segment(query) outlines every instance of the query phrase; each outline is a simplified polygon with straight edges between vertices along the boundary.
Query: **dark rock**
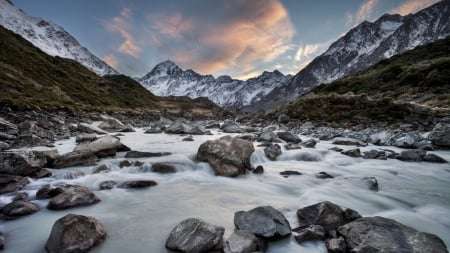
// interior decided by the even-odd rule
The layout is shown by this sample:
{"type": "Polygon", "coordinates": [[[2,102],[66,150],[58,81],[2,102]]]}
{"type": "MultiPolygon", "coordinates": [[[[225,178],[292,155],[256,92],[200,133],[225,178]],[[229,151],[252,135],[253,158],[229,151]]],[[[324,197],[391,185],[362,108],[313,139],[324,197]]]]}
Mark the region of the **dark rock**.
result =
{"type": "Polygon", "coordinates": [[[22,200],[24,201],[28,201],[28,194],[24,192],[19,192],[21,193],[17,193],[13,198],[12,201],[22,200]]]}
{"type": "Polygon", "coordinates": [[[270,128],[266,128],[268,129],[263,130],[259,136],[257,140],[259,141],[257,142],[275,142],[278,138],[278,137],[270,128]]]}
{"type": "Polygon", "coordinates": [[[380,151],[372,149],[373,150],[363,152],[363,158],[366,159],[376,159],[385,160],[387,159],[386,154],[386,152],[381,150],[380,151]]]}
{"type": "Polygon", "coordinates": [[[224,253],[251,253],[259,251],[265,252],[267,245],[266,241],[254,235],[252,232],[244,230],[235,230],[226,241],[224,247],[224,253]]]}
{"type": "Polygon", "coordinates": [[[441,157],[435,154],[429,153],[428,153],[423,157],[423,161],[434,163],[448,163],[448,161],[441,157]]]}
{"type": "Polygon", "coordinates": [[[346,253],[347,251],[347,246],[345,241],[344,238],[340,237],[339,238],[335,238],[327,239],[325,242],[326,248],[327,246],[328,253],[346,253]]]}
{"type": "Polygon", "coordinates": [[[339,152],[342,152],[344,150],[341,148],[337,147],[333,147],[328,150],[339,152]]]}
{"type": "Polygon", "coordinates": [[[176,171],[176,170],[175,166],[170,164],[164,163],[156,163],[152,164],[152,172],[155,172],[164,174],[171,173],[175,173],[176,171]]]}
{"type": "Polygon", "coordinates": [[[52,146],[51,142],[43,139],[40,137],[34,134],[22,134],[16,137],[12,145],[15,148],[28,148],[36,146],[48,146],[48,147],[52,146]]]}
{"type": "Polygon", "coordinates": [[[209,252],[213,251],[222,247],[222,240],[225,229],[222,227],[216,226],[205,222],[199,219],[193,218],[188,219],[184,220],[173,229],[169,235],[165,245],[168,249],[186,253],[196,253],[209,252]]]}
{"type": "Polygon", "coordinates": [[[30,176],[39,171],[47,162],[47,161],[44,155],[34,152],[28,149],[20,149],[0,152],[0,173],[5,174],[23,176],[30,176]]]}
{"type": "Polygon", "coordinates": [[[155,181],[151,180],[134,180],[132,181],[126,181],[121,183],[118,187],[121,188],[145,188],[155,186],[158,184],[155,181]]]}
{"type": "Polygon", "coordinates": [[[20,190],[26,185],[30,182],[26,177],[10,175],[2,174],[0,174],[0,194],[8,193],[18,191],[20,190]]]}
{"type": "Polygon", "coordinates": [[[141,158],[156,157],[167,156],[172,154],[169,152],[150,152],[134,151],[130,151],[126,153],[125,157],[128,158],[141,158]]]}
{"type": "Polygon", "coordinates": [[[275,159],[282,154],[281,147],[277,144],[272,144],[264,149],[265,156],[271,160],[273,161],[277,160],[275,159]]]}
{"type": "Polygon", "coordinates": [[[49,193],[51,189],[49,185],[46,186],[40,189],[36,192],[36,198],[37,200],[48,199],[52,197],[50,196],[49,193]]]}
{"type": "Polygon", "coordinates": [[[300,226],[300,228],[305,228],[311,225],[319,225],[323,226],[326,231],[333,230],[353,220],[357,217],[362,217],[355,211],[351,210],[347,210],[331,202],[325,201],[299,209],[297,211],[297,215],[300,226]]]}
{"type": "Polygon", "coordinates": [[[48,253],[81,253],[88,252],[91,248],[100,243],[106,238],[106,231],[103,225],[98,220],[93,217],[73,214],[69,214],[57,220],[53,226],[45,247],[48,253]]]}
{"type": "Polygon", "coordinates": [[[361,157],[361,153],[359,148],[355,148],[357,149],[352,149],[344,151],[341,152],[341,154],[356,158],[361,157]]]}
{"type": "Polygon", "coordinates": [[[194,141],[193,137],[191,136],[190,136],[183,138],[182,141],[194,141]]]}
{"type": "Polygon", "coordinates": [[[238,124],[233,121],[225,121],[222,126],[221,129],[224,133],[243,133],[244,131],[238,124]]]}
{"type": "Polygon", "coordinates": [[[155,134],[162,133],[163,131],[163,129],[161,127],[157,126],[151,126],[153,127],[146,128],[144,133],[149,134],[155,134]]]}
{"type": "Polygon", "coordinates": [[[107,172],[111,170],[110,166],[107,164],[104,164],[100,165],[94,168],[92,173],[96,174],[98,173],[107,172]]]}
{"type": "Polygon", "coordinates": [[[298,136],[293,134],[289,132],[278,132],[277,135],[279,138],[289,143],[294,143],[296,144],[301,142],[302,141],[298,136]]]}
{"type": "Polygon", "coordinates": [[[215,140],[210,140],[200,145],[197,154],[197,159],[200,161],[208,162],[215,171],[216,175],[233,177],[241,174],[245,174],[247,169],[251,169],[250,161],[250,157],[254,150],[253,143],[236,137],[225,136],[215,140]]]}
{"type": "Polygon", "coordinates": [[[237,229],[242,230],[248,230],[252,232],[257,236],[262,237],[266,239],[276,239],[281,238],[287,236],[291,234],[291,228],[289,223],[282,213],[270,206],[261,206],[248,211],[240,211],[235,213],[234,218],[234,223],[237,229]]]}
{"type": "Polygon", "coordinates": [[[56,159],[53,163],[53,167],[56,168],[62,168],[76,166],[82,165],[85,166],[89,166],[94,165],[98,158],[91,150],[79,150],[77,151],[73,151],[62,155],[56,159]]]}
{"type": "Polygon", "coordinates": [[[38,206],[28,201],[22,200],[18,200],[8,204],[3,207],[3,215],[6,220],[10,220],[14,219],[37,212],[40,208],[38,206]]]}
{"type": "Polygon", "coordinates": [[[107,134],[109,133],[95,126],[90,125],[86,123],[79,123],[77,126],[77,130],[84,133],[90,133],[103,134],[107,134]]]}
{"type": "Polygon", "coordinates": [[[299,144],[289,143],[284,146],[286,149],[287,150],[292,150],[301,149],[301,145],[299,144]]]}
{"type": "Polygon", "coordinates": [[[86,206],[98,203],[100,201],[94,193],[86,187],[74,185],[63,186],[63,192],[51,198],[47,206],[48,209],[53,210],[62,210],[70,208],[82,206],[86,206]]]}
{"type": "Polygon", "coordinates": [[[117,184],[117,182],[110,180],[106,181],[104,181],[99,184],[99,186],[100,190],[113,189],[117,184]]]}
{"type": "Polygon", "coordinates": [[[316,146],[317,142],[315,139],[311,139],[309,140],[308,140],[304,142],[302,142],[302,146],[306,147],[307,148],[314,148],[316,146]]]}
{"type": "Polygon", "coordinates": [[[120,168],[129,167],[133,165],[132,161],[127,160],[123,160],[119,162],[119,166],[120,168]]]}
{"type": "Polygon", "coordinates": [[[401,152],[398,158],[399,160],[411,162],[418,162],[422,161],[426,154],[426,151],[422,150],[405,150],[401,152]]]}
{"type": "Polygon", "coordinates": [[[259,165],[252,171],[254,174],[262,174],[264,173],[264,169],[263,166],[259,165]]]}
{"type": "Polygon", "coordinates": [[[369,190],[378,191],[378,182],[376,178],[374,177],[365,177],[361,178],[361,181],[369,190]]]}
{"type": "Polygon", "coordinates": [[[81,135],[77,135],[75,141],[76,139],[76,143],[87,142],[91,142],[97,140],[97,135],[95,134],[79,134],[81,135]]]}
{"type": "Polygon", "coordinates": [[[335,177],[326,172],[322,171],[323,172],[320,172],[315,175],[316,177],[322,179],[333,178],[335,177]]]}
{"type": "Polygon", "coordinates": [[[44,178],[50,177],[54,174],[48,170],[44,168],[43,168],[38,171],[38,172],[35,173],[30,177],[39,179],[44,178]]]}
{"type": "Polygon", "coordinates": [[[135,161],[134,166],[138,166],[137,167],[141,166],[145,164],[145,162],[139,161],[135,161]]]}
{"type": "Polygon", "coordinates": [[[444,124],[440,123],[435,126],[433,130],[430,134],[429,139],[431,140],[432,144],[438,147],[443,148],[449,149],[450,147],[450,125],[448,124],[444,124]]]}
{"type": "Polygon", "coordinates": [[[280,172],[280,175],[284,176],[285,177],[286,177],[294,175],[301,175],[303,174],[297,171],[288,170],[280,172]]]}
{"type": "Polygon", "coordinates": [[[440,238],[434,235],[418,231],[393,220],[381,217],[364,217],[344,225],[338,228],[339,233],[345,238],[349,252],[361,253],[384,252],[425,252],[446,253],[448,252],[446,246],[440,238]]]}
{"type": "Polygon", "coordinates": [[[332,140],[332,144],[337,145],[345,145],[356,146],[360,146],[362,147],[367,146],[367,143],[364,142],[357,139],[351,138],[337,137],[332,140]]]}
{"type": "Polygon", "coordinates": [[[310,226],[299,231],[297,235],[295,235],[295,238],[297,242],[301,244],[301,243],[309,241],[315,241],[320,240],[320,241],[325,239],[325,231],[323,226],[319,225],[310,225],[310,226]]]}

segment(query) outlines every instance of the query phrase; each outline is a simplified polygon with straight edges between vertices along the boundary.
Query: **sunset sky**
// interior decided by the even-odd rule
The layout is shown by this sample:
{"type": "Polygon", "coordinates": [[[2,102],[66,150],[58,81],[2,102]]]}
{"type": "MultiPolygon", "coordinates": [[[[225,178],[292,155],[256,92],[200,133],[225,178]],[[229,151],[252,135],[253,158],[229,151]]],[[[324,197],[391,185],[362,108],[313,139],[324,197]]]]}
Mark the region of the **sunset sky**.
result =
{"type": "Polygon", "coordinates": [[[385,13],[398,13],[405,15],[417,11],[434,3],[439,0],[245,0],[175,0],[153,1],[123,0],[79,0],[75,1],[45,0],[34,1],[26,0],[11,0],[15,5],[30,15],[50,20],[62,26],[84,46],[122,73],[135,77],[140,77],[147,73],[159,62],[170,59],[184,69],[190,68],[202,74],[229,75],[235,78],[245,79],[258,75],[265,70],[271,71],[277,69],[286,74],[295,74],[316,56],[324,52],[330,44],[353,27],[364,20],[373,21],[385,13]]]}

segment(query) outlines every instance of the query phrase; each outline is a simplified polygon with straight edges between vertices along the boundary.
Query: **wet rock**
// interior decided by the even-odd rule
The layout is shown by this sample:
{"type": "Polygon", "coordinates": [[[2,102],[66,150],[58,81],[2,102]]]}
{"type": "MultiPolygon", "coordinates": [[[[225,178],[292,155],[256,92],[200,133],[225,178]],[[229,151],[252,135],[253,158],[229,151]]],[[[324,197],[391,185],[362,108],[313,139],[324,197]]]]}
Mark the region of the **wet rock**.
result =
{"type": "Polygon", "coordinates": [[[72,180],[86,176],[85,175],[85,173],[81,171],[66,171],[68,172],[64,172],[53,175],[52,178],[59,180],[63,179],[64,180],[72,180]]]}
{"type": "Polygon", "coordinates": [[[340,237],[339,238],[335,238],[327,239],[325,242],[326,248],[327,246],[328,253],[346,253],[347,251],[347,246],[345,241],[344,238],[340,237]]]}
{"type": "Polygon", "coordinates": [[[130,151],[125,154],[126,159],[127,158],[143,158],[156,157],[167,156],[172,154],[169,152],[150,152],[134,151],[130,151]]]}
{"type": "Polygon", "coordinates": [[[252,171],[254,174],[262,174],[264,173],[264,169],[263,166],[259,165],[252,171]]]}
{"type": "Polygon", "coordinates": [[[48,209],[53,210],[62,210],[76,207],[92,205],[98,203],[100,200],[93,192],[86,187],[74,185],[63,186],[63,192],[51,198],[47,206],[48,209]]]}
{"type": "Polygon", "coordinates": [[[113,189],[117,184],[117,182],[110,180],[106,181],[104,181],[99,184],[100,191],[101,190],[106,190],[113,189]]]}
{"type": "Polygon", "coordinates": [[[104,134],[108,134],[108,132],[103,130],[98,127],[85,123],[79,123],[77,126],[77,130],[83,133],[89,133],[104,134]]]}
{"type": "Polygon", "coordinates": [[[251,169],[250,161],[250,157],[254,150],[253,143],[236,137],[225,136],[218,139],[207,141],[200,145],[197,154],[197,159],[200,161],[208,162],[215,171],[216,175],[232,177],[237,176],[241,174],[245,174],[247,169],[251,169]]]}
{"type": "Polygon", "coordinates": [[[337,145],[345,145],[354,146],[358,146],[362,147],[367,146],[367,143],[364,142],[357,139],[351,138],[337,137],[332,140],[332,144],[337,145]]]}
{"type": "Polygon", "coordinates": [[[297,171],[287,170],[279,173],[281,174],[279,175],[283,175],[282,176],[287,178],[288,177],[294,175],[301,175],[303,174],[297,171]]]}
{"type": "Polygon", "coordinates": [[[94,168],[92,173],[95,174],[107,172],[111,171],[111,168],[109,164],[102,164],[94,168]]]}
{"type": "Polygon", "coordinates": [[[278,136],[269,128],[267,129],[262,131],[257,140],[259,142],[276,142],[276,141],[278,138],[278,136]]]}
{"type": "Polygon", "coordinates": [[[426,151],[422,150],[403,150],[398,157],[399,160],[411,162],[418,162],[422,161],[426,154],[426,151]]]}
{"type": "Polygon", "coordinates": [[[186,253],[197,253],[208,252],[213,251],[222,247],[222,240],[225,229],[222,227],[211,224],[199,219],[193,218],[188,219],[184,220],[173,229],[169,235],[165,245],[168,249],[186,253]]]}
{"type": "Polygon", "coordinates": [[[39,207],[36,205],[28,201],[22,200],[18,200],[10,203],[3,207],[3,216],[6,220],[10,220],[18,218],[22,216],[29,215],[39,211],[39,207]]]}
{"type": "Polygon", "coordinates": [[[40,189],[36,192],[36,199],[39,200],[47,199],[51,198],[50,194],[49,194],[52,188],[48,185],[40,189]]]}
{"type": "Polygon", "coordinates": [[[292,150],[301,149],[301,145],[299,144],[289,143],[284,146],[286,150],[292,150]]]}
{"type": "Polygon", "coordinates": [[[323,179],[333,178],[335,177],[326,172],[322,171],[323,172],[320,172],[315,175],[317,179],[318,178],[323,179]]]}
{"type": "Polygon", "coordinates": [[[369,190],[378,191],[379,187],[377,179],[374,177],[364,177],[362,178],[361,179],[361,183],[366,186],[369,190]]]}
{"type": "Polygon", "coordinates": [[[190,136],[183,138],[182,141],[194,141],[193,137],[191,136],[190,136]]]}
{"type": "Polygon", "coordinates": [[[363,152],[363,158],[366,159],[376,159],[385,160],[387,159],[386,154],[386,152],[381,150],[377,150],[371,149],[373,150],[363,152]]]}
{"type": "Polygon", "coordinates": [[[344,225],[338,228],[339,233],[344,237],[348,246],[348,251],[358,253],[385,252],[440,252],[444,253],[448,252],[445,245],[441,239],[434,235],[418,231],[393,220],[381,217],[364,217],[344,225]]]}
{"type": "Polygon", "coordinates": [[[341,152],[341,154],[356,158],[361,157],[361,153],[359,148],[355,148],[357,149],[352,149],[344,151],[341,152]]]}
{"type": "Polygon", "coordinates": [[[202,135],[206,133],[206,131],[202,127],[196,126],[191,125],[191,124],[184,120],[179,119],[171,125],[166,128],[164,132],[171,134],[183,134],[202,135]]]}
{"type": "Polygon", "coordinates": [[[121,129],[122,129],[126,126],[119,120],[111,117],[103,116],[103,120],[102,121],[98,126],[100,129],[111,132],[121,129]]]}
{"type": "Polygon", "coordinates": [[[20,190],[26,185],[30,182],[26,177],[11,175],[4,174],[0,174],[0,194],[8,193],[18,191],[20,190]]]}
{"type": "Polygon", "coordinates": [[[128,160],[123,160],[119,162],[119,166],[120,168],[129,167],[133,165],[132,161],[128,160]]]}
{"type": "Polygon", "coordinates": [[[265,253],[267,246],[265,241],[258,237],[253,234],[252,232],[244,230],[235,230],[226,241],[224,247],[224,253],[251,253],[260,251],[265,253]]]}
{"type": "Polygon", "coordinates": [[[44,168],[42,168],[42,169],[32,175],[31,177],[34,178],[38,179],[50,177],[54,174],[48,170],[44,168]]]}
{"type": "Polygon", "coordinates": [[[69,214],[55,221],[45,247],[48,253],[80,253],[87,252],[96,245],[100,244],[106,237],[106,231],[103,225],[98,220],[93,217],[73,214],[69,214]]]}
{"type": "Polygon", "coordinates": [[[152,172],[160,173],[164,174],[171,173],[175,173],[176,171],[176,170],[175,166],[167,163],[155,163],[153,164],[152,165],[152,169],[151,167],[152,172]]]}
{"type": "Polygon", "coordinates": [[[277,135],[280,139],[284,140],[285,142],[298,144],[299,143],[302,141],[298,136],[293,134],[289,132],[278,132],[277,135]]]}
{"type": "Polygon", "coordinates": [[[93,133],[94,134],[80,134],[76,136],[76,143],[87,142],[91,142],[97,140],[97,135],[93,133]]]}
{"type": "Polygon", "coordinates": [[[222,126],[221,129],[224,133],[243,133],[244,131],[236,122],[232,121],[225,121],[222,126]]]}
{"type": "Polygon", "coordinates": [[[342,152],[343,150],[344,149],[334,146],[336,147],[329,148],[329,150],[338,152],[342,152]]]}
{"type": "Polygon", "coordinates": [[[325,201],[299,209],[297,211],[297,215],[300,226],[299,228],[306,228],[312,225],[320,225],[324,227],[325,231],[334,230],[343,225],[356,219],[360,217],[359,213],[351,209],[341,207],[335,204],[328,201],[325,201]]]}
{"type": "Polygon", "coordinates": [[[395,139],[392,145],[401,148],[415,148],[415,145],[421,138],[418,134],[414,133],[409,133],[405,135],[395,139]]]}
{"type": "Polygon", "coordinates": [[[22,200],[24,201],[28,201],[28,194],[25,192],[21,192],[17,193],[13,198],[12,201],[22,200]]]}
{"type": "Polygon", "coordinates": [[[118,185],[119,188],[146,188],[154,186],[158,185],[157,184],[155,181],[151,180],[133,180],[129,181],[125,181],[118,185]]]}
{"type": "Polygon", "coordinates": [[[212,121],[208,121],[204,123],[203,122],[203,127],[205,127],[207,129],[220,128],[220,123],[218,121],[214,121],[214,120],[212,121]]]}
{"type": "Polygon", "coordinates": [[[97,157],[101,158],[110,156],[114,156],[122,146],[123,145],[117,137],[111,135],[107,135],[105,136],[100,138],[92,142],[85,144],[79,144],[79,145],[75,147],[74,151],[83,150],[91,150],[97,157]]]}
{"type": "Polygon", "coordinates": [[[431,153],[427,153],[423,158],[423,161],[434,163],[448,163],[448,161],[441,157],[435,154],[431,153]]]}
{"type": "Polygon", "coordinates": [[[315,139],[312,139],[308,140],[304,142],[303,141],[301,145],[307,148],[314,148],[316,146],[317,142],[315,139]]]}
{"type": "Polygon", "coordinates": [[[128,124],[127,123],[124,127],[116,129],[117,132],[127,133],[132,132],[136,132],[136,131],[133,127],[132,125],[128,124]]]}
{"type": "Polygon", "coordinates": [[[46,165],[47,161],[44,155],[34,152],[30,149],[15,149],[17,150],[12,150],[0,152],[0,174],[6,174],[24,176],[30,176],[39,171],[42,167],[46,165]]]}
{"type": "Polygon", "coordinates": [[[272,144],[264,149],[265,156],[271,160],[273,161],[277,160],[275,159],[282,154],[281,147],[277,144],[272,144]]]}
{"type": "Polygon", "coordinates": [[[138,166],[137,167],[141,166],[145,164],[145,162],[139,161],[135,161],[134,164],[134,166],[138,166]]]}
{"type": "Polygon", "coordinates": [[[429,139],[431,140],[432,144],[440,148],[450,149],[450,124],[444,124],[440,123],[435,126],[433,130],[430,134],[429,139]]]}
{"type": "Polygon", "coordinates": [[[8,143],[0,141],[0,151],[6,150],[10,148],[10,145],[8,143]]]}
{"type": "Polygon", "coordinates": [[[249,230],[257,236],[267,239],[276,239],[281,238],[287,236],[291,234],[291,228],[289,223],[282,213],[270,206],[261,206],[248,211],[240,211],[235,213],[234,218],[234,223],[237,229],[242,230],[249,230]]]}
{"type": "Polygon", "coordinates": [[[325,231],[323,226],[319,225],[311,225],[308,227],[300,230],[296,236],[295,234],[295,238],[297,242],[301,244],[308,241],[315,241],[320,240],[320,241],[325,239],[325,231]]]}
{"type": "Polygon", "coordinates": [[[163,131],[163,129],[161,127],[157,126],[152,126],[148,128],[146,128],[144,133],[149,134],[155,134],[162,133],[163,131]]]}
{"type": "Polygon", "coordinates": [[[93,152],[94,151],[85,149],[83,150],[79,150],[70,152],[62,155],[56,159],[53,163],[53,167],[56,168],[63,168],[82,165],[85,166],[90,166],[94,165],[98,158],[93,152]]]}

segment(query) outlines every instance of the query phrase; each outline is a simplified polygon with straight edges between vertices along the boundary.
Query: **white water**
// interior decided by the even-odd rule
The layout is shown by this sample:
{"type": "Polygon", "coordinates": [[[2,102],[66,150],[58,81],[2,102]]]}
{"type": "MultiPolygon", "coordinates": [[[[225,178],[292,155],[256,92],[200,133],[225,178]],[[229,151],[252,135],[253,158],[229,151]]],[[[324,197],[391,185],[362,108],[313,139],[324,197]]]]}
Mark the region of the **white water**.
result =
{"type": "MultiPolygon", "coordinates": [[[[224,134],[209,136],[194,136],[195,142],[182,142],[183,137],[178,135],[144,134],[142,129],[135,133],[126,133],[120,140],[134,150],[158,152],[172,151],[172,156],[146,159],[132,159],[146,162],[146,169],[153,162],[168,162],[176,165],[178,173],[162,175],[133,167],[121,169],[116,165],[123,159],[123,152],[112,159],[105,159],[99,162],[113,164],[113,172],[92,175],[92,167],[78,167],[52,171],[55,175],[72,171],[83,171],[85,176],[72,180],[57,179],[53,178],[34,181],[25,189],[33,199],[41,185],[63,183],[84,185],[95,191],[101,202],[93,206],[76,208],[63,211],[50,211],[46,209],[47,200],[32,200],[42,208],[40,212],[13,221],[1,222],[0,229],[5,237],[5,253],[36,253],[45,252],[44,247],[54,221],[68,213],[73,213],[94,216],[105,225],[108,235],[104,242],[90,251],[94,253],[116,253],[167,252],[164,246],[166,238],[174,226],[188,217],[197,217],[226,228],[225,239],[234,229],[233,220],[235,211],[248,210],[261,205],[271,205],[284,213],[293,228],[298,225],[295,214],[297,209],[308,205],[327,200],[356,210],[365,216],[377,215],[392,218],[416,229],[438,235],[450,247],[450,168],[448,164],[410,163],[393,160],[382,161],[348,157],[327,149],[333,146],[326,142],[320,142],[315,149],[285,150],[275,163],[264,158],[263,149],[258,147],[252,158],[252,165],[264,165],[264,175],[247,174],[237,178],[216,177],[208,164],[194,161],[198,146],[206,140],[218,138],[224,134]],[[140,190],[115,189],[99,191],[98,184],[106,180],[122,181],[131,179],[152,179],[159,183],[156,187],[140,190]],[[357,184],[355,179],[343,179],[347,177],[361,178],[365,176],[376,176],[380,187],[378,192],[370,191],[357,184]],[[285,170],[298,170],[304,175],[285,178],[278,173],[285,170]],[[318,179],[313,176],[322,170],[338,177],[333,179],[318,179]]],[[[299,244],[292,237],[276,242],[269,243],[268,253],[289,252],[294,253],[327,252],[322,243],[299,244]]],[[[71,151],[75,145],[74,138],[56,143],[60,153],[71,151]]],[[[435,153],[450,161],[450,151],[440,151],[435,153]]],[[[10,202],[10,197],[2,196],[0,201],[6,203],[10,202]]],[[[369,146],[362,150],[380,147],[369,146]]]]}

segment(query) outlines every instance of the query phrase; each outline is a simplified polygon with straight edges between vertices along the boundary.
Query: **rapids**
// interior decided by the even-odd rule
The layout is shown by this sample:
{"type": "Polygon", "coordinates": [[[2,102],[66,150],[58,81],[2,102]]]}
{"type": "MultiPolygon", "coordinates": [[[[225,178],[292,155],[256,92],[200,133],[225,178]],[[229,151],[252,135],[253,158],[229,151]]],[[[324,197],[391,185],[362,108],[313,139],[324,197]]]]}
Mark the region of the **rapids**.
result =
{"type": "MultiPolygon", "coordinates": [[[[92,253],[117,253],[168,252],[163,245],[170,231],[185,218],[194,217],[225,227],[225,240],[234,229],[233,219],[235,211],[246,210],[263,205],[271,205],[287,216],[292,228],[297,227],[296,210],[308,205],[327,200],[358,211],[364,216],[382,216],[394,219],[417,230],[436,234],[450,247],[450,168],[449,164],[412,163],[395,160],[368,160],[348,157],[327,149],[335,146],[325,141],[319,142],[315,149],[287,150],[275,161],[269,161],[264,155],[263,148],[255,146],[256,150],[251,160],[253,166],[263,165],[265,174],[257,175],[251,173],[235,178],[216,177],[208,164],[195,161],[196,152],[200,144],[209,139],[215,139],[226,134],[217,133],[213,135],[194,136],[194,142],[182,142],[183,135],[144,134],[142,128],[133,133],[125,133],[120,140],[134,150],[156,152],[172,152],[171,156],[155,158],[137,158],[129,160],[146,162],[144,166],[119,169],[118,165],[125,153],[120,153],[114,158],[103,159],[97,164],[108,163],[112,165],[112,171],[108,173],[92,174],[93,166],[53,170],[54,176],[50,178],[34,180],[23,190],[29,194],[31,200],[42,208],[39,212],[13,221],[1,221],[0,229],[5,237],[5,253],[45,253],[44,247],[52,226],[57,219],[69,213],[73,213],[94,216],[103,223],[107,231],[107,237],[105,241],[91,250],[92,253]],[[35,193],[43,184],[75,183],[91,188],[101,200],[99,204],[62,211],[51,211],[46,209],[47,200],[34,200],[35,193]],[[99,191],[99,182],[107,180],[123,181],[133,179],[153,179],[159,184],[155,187],[139,190],[117,189],[99,191]],[[150,171],[152,162],[167,162],[176,165],[176,174],[158,174],[150,171]],[[377,178],[379,185],[379,192],[369,190],[359,183],[358,178],[373,176],[377,178]],[[336,177],[333,179],[317,179],[314,174],[324,170],[336,177]],[[295,170],[304,174],[285,178],[278,174],[285,170],[295,170]]],[[[268,253],[297,252],[327,252],[323,243],[309,243],[300,245],[291,237],[269,244],[268,253]]],[[[61,154],[73,150],[76,141],[72,138],[56,142],[56,146],[61,154]]],[[[450,160],[450,151],[435,151],[443,158],[450,160]]],[[[11,201],[12,196],[1,195],[0,202],[4,204],[11,201]]],[[[361,150],[377,149],[382,148],[369,145],[361,150]]],[[[384,147],[393,150],[401,150],[393,147],[384,147]]],[[[345,149],[354,147],[340,146],[345,149]]]]}

